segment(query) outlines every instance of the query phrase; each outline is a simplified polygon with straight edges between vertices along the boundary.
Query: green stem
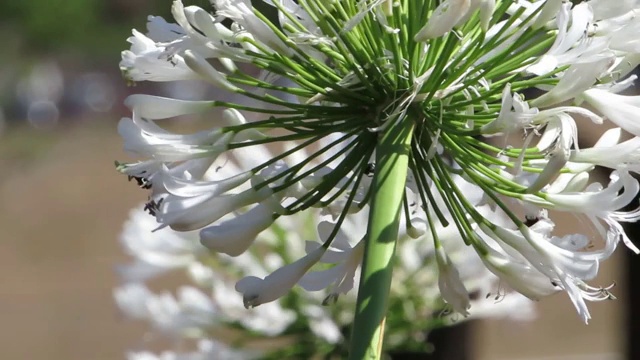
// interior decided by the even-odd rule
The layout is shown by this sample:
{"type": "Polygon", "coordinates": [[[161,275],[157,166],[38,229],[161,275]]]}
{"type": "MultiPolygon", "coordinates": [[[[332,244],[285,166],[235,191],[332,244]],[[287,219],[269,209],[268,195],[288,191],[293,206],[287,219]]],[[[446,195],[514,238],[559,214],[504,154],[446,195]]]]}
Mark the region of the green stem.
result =
{"type": "Polygon", "coordinates": [[[414,124],[408,116],[387,129],[380,136],[376,149],[376,164],[372,187],[373,192],[370,209],[366,242],[354,322],[352,330],[349,360],[381,359],[383,335],[393,268],[393,259],[398,232],[402,201],[404,196],[411,140],[414,124]]]}

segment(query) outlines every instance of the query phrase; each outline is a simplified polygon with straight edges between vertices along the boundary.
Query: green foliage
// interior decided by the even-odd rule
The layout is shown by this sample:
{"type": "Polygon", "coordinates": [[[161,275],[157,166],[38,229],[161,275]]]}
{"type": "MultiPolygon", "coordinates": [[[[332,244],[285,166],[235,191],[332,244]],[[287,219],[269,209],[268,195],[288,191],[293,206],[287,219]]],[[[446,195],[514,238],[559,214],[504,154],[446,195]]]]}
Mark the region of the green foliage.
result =
{"type": "Polygon", "coordinates": [[[125,40],[129,35],[132,27],[144,28],[144,23],[139,23],[140,13],[156,14],[167,16],[167,2],[139,2],[88,0],[31,0],[6,2],[0,15],[0,23],[5,31],[16,35],[24,45],[27,52],[35,54],[58,52],[83,52],[91,56],[98,56],[107,55],[112,56],[127,47],[125,40]]]}
{"type": "MultiPolygon", "coordinates": [[[[171,0],[156,1],[144,0],[133,1],[123,0],[30,0],[28,1],[5,1],[0,12],[0,29],[15,36],[11,40],[19,42],[23,51],[35,56],[43,54],[60,53],[84,54],[84,56],[92,58],[103,57],[117,57],[120,51],[127,48],[126,38],[130,36],[132,27],[145,33],[145,16],[150,14],[161,16],[171,21],[170,6],[171,0]]],[[[185,6],[194,5],[213,10],[208,0],[183,0],[185,6]]],[[[264,10],[266,14],[273,18],[277,17],[276,9],[257,0],[256,6],[264,10]]]]}

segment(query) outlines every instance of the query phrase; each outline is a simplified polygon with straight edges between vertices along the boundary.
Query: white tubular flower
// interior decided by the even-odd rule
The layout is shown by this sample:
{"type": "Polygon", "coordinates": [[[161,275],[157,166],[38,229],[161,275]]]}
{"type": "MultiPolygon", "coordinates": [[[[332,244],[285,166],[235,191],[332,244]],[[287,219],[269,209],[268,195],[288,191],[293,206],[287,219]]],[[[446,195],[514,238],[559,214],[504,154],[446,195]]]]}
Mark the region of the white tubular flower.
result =
{"type": "MultiPolygon", "coordinates": [[[[330,246],[319,261],[323,263],[335,265],[325,270],[309,272],[298,282],[306,291],[318,291],[329,288],[328,300],[336,299],[341,294],[345,294],[351,290],[355,283],[355,274],[362,261],[364,245],[365,228],[359,225],[367,219],[368,209],[347,218],[340,226],[330,246]]],[[[329,239],[337,221],[323,221],[318,224],[318,234],[320,239],[329,239]]],[[[307,243],[307,253],[315,252],[321,245],[317,243],[307,243]]]]}
{"type": "Polygon", "coordinates": [[[264,21],[257,16],[254,8],[249,0],[213,0],[213,4],[217,10],[217,15],[227,18],[234,21],[257,40],[264,45],[268,46],[272,51],[276,51],[285,56],[290,56],[294,54],[293,50],[282,41],[264,21]]]}
{"type": "Polygon", "coordinates": [[[604,115],[607,119],[618,126],[636,136],[640,136],[640,125],[637,120],[637,115],[640,108],[640,96],[632,96],[620,95],[603,90],[597,89],[591,89],[584,92],[583,96],[586,101],[598,111],[604,115]]]}
{"type": "Polygon", "coordinates": [[[517,230],[512,230],[499,227],[489,228],[481,225],[483,231],[499,243],[501,243],[514,249],[536,270],[548,278],[549,282],[554,286],[558,286],[567,291],[579,314],[586,323],[591,317],[583,299],[598,300],[606,300],[608,296],[596,297],[591,297],[589,293],[591,289],[583,281],[593,279],[597,273],[600,260],[606,259],[608,254],[597,252],[578,252],[575,245],[568,248],[563,248],[569,244],[576,244],[587,245],[587,241],[576,240],[574,235],[570,235],[570,242],[566,238],[550,238],[549,234],[554,224],[544,218],[530,228],[524,226],[517,230]]]}
{"type": "Polygon", "coordinates": [[[452,263],[445,251],[441,248],[436,248],[435,253],[439,271],[438,282],[439,289],[444,301],[451,305],[455,312],[467,317],[469,314],[470,303],[469,294],[462,281],[456,267],[452,263]]]}
{"type": "Polygon", "coordinates": [[[494,248],[488,246],[483,249],[487,252],[481,255],[482,260],[488,269],[505,281],[508,286],[530,299],[537,300],[561,290],[556,286],[554,286],[547,276],[537,270],[523,257],[515,255],[511,256],[503,249],[499,247],[494,248]]]}
{"type": "MultiPolygon", "coordinates": [[[[132,81],[201,80],[216,90],[216,100],[188,101],[136,94],[125,101],[133,113],[118,125],[127,151],[141,158],[139,162],[118,165],[118,169],[150,192],[146,210],[156,217],[157,227],[197,233],[201,243],[214,252],[230,255],[247,269],[237,287],[248,308],[275,301],[299,284],[310,292],[327,288],[329,300],[348,293],[367,254],[377,231],[366,232],[385,200],[376,200],[380,194],[391,194],[393,227],[402,224],[397,239],[424,251],[408,256],[404,272],[429,279],[430,299],[447,302],[454,310],[474,317],[474,291],[485,288],[473,282],[492,273],[523,295],[536,299],[557,291],[566,291],[585,321],[590,317],[584,301],[610,298],[609,294],[587,284],[621,241],[636,252],[621,223],[639,221],[640,210],[626,211],[640,187],[631,173],[640,170],[637,138],[622,142],[612,132],[593,148],[579,148],[577,140],[584,127],[608,121],[640,138],[640,129],[635,120],[640,104],[637,96],[619,95],[637,80],[627,75],[640,60],[640,44],[631,34],[640,29],[640,3],[593,0],[579,3],[559,0],[516,1],[506,0],[389,1],[268,0],[264,8],[249,0],[215,0],[210,10],[173,1],[172,11],[175,24],[150,16],[147,36],[135,31],[120,66],[132,81]],[[321,243],[303,246],[310,235],[294,225],[283,247],[292,253],[287,257],[260,251],[274,240],[263,235],[300,214],[310,215],[319,226],[321,243]],[[589,221],[594,232],[562,237],[556,236],[549,210],[569,212],[589,221]],[[185,115],[207,115],[216,110],[204,131],[190,132],[169,123],[185,115]],[[596,165],[615,170],[607,188],[587,184],[596,165]],[[399,176],[388,176],[387,152],[401,156],[399,176]],[[254,269],[248,265],[258,252],[264,257],[254,269]],[[407,133],[403,143],[385,144],[400,140],[394,133],[407,133]],[[461,249],[477,252],[474,263],[461,249]],[[595,247],[570,246],[587,240],[595,247]],[[384,183],[395,191],[379,191],[384,183]]],[[[131,278],[146,278],[170,266],[181,267],[180,252],[159,250],[146,243],[138,250],[129,250],[143,264],[131,278]]],[[[186,248],[184,260],[203,257],[196,249],[186,248]]],[[[196,268],[202,282],[214,275],[196,268]]]]}
{"type": "Polygon", "coordinates": [[[586,163],[603,166],[613,169],[632,171],[637,173],[640,172],[640,137],[634,137],[623,142],[619,142],[622,132],[622,128],[613,128],[606,131],[592,148],[577,150],[573,150],[571,154],[570,160],[575,162],[586,163]]]}
{"type": "MultiPolygon", "coordinates": [[[[233,256],[238,256],[246,251],[256,238],[258,234],[272,225],[276,217],[275,212],[277,209],[267,203],[260,203],[245,213],[237,216],[230,220],[225,221],[217,225],[205,228],[200,233],[200,237],[203,245],[210,249],[233,256]]],[[[279,203],[275,206],[279,207],[279,203]]]]}
{"type": "Polygon", "coordinates": [[[185,30],[180,26],[176,24],[169,23],[163,18],[159,16],[151,16],[151,15],[147,17],[147,28],[148,32],[147,36],[154,41],[159,42],[170,42],[176,40],[185,35],[185,30]]]}
{"type": "Polygon", "coordinates": [[[596,61],[584,63],[575,63],[570,66],[562,76],[559,82],[551,90],[530,102],[531,105],[538,107],[548,107],[578,97],[585,91],[591,88],[597,82],[598,78],[605,75],[614,62],[614,57],[605,53],[596,61]]]}
{"type": "Polygon", "coordinates": [[[524,195],[521,199],[539,206],[543,201],[547,207],[557,210],[571,212],[585,215],[593,224],[605,240],[604,248],[599,253],[604,259],[608,258],[615,249],[619,240],[623,240],[626,246],[636,253],[640,253],[640,251],[626,235],[619,222],[635,222],[640,220],[640,212],[637,208],[631,211],[621,211],[620,209],[631,202],[640,190],[640,184],[625,170],[611,173],[611,181],[608,187],[603,189],[601,185],[597,183],[592,184],[583,191],[574,191],[570,188],[565,192],[553,194],[549,193],[542,199],[524,195]],[[604,230],[600,221],[604,222],[607,226],[608,230],[604,230]]]}
{"type": "Polygon", "coordinates": [[[471,0],[445,0],[432,13],[427,23],[415,36],[415,41],[425,41],[442,36],[450,31],[462,21],[469,10],[471,5],[471,0]]]}
{"type": "Polygon", "coordinates": [[[244,207],[263,201],[273,194],[266,188],[259,191],[252,189],[248,189],[240,193],[231,195],[203,194],[190,197],[180,197],[171,194],[165,197],[157,212],[157,220],[175,230],[184,231],[196,230],[214,222],[226,215],[244,207]]]}
{"type": "Polygon", "coordinates": [[[246,308],[253,307],[276,300],[286,294],[306,273],[310,268],[318,262],[327,249],[321,247],[292,263],[282,267],[267,276],[263,279],[253,276],[249,276],[242,279],[236,284],[236,290],[243,294],[243,301],[246,308]]]}

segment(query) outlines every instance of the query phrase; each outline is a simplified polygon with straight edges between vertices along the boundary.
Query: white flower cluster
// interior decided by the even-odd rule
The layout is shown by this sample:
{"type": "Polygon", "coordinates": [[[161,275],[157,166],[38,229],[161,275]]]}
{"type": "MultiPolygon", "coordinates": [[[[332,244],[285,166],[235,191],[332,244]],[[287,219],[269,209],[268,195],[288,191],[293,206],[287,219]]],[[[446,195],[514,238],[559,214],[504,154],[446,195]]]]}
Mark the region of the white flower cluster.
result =
{"type": "MultiPolygon", "coordinates": [[[[336,273],[345,273],[344,263],[326,270],[308,273],[300,281],[300,285],[310,292],[300,292],[293,303],[290,298],[284,302],[279,300],[248,310],[242,306],[242,298],[233,288],[235,280],[247,274],[265,275],[283,265],[288,259],[304,255],[304,249],[295,246],[303,243],[299,235],[300,227],[312,225],[313,218],[298,215],[281,219],[268,230],[260,234],[260,240],[266,247],[252,253],[247,252],[237,257],[213,254],[199,244],[197,233],[162,229],[152,233],[157,224],[142,209],[133,209],[121,235],[122,246],[135,261],[117,268],[123,283],[113,291],[116,303],[125,316],[148,323],[152,330],[145,338],[148,345],[167,338],[185,348],[192,342],[194,349],[189,353],[169,351],[156,355],[146,350],[128,352],[127,358],[131,360],[190,359],[238,359],[263,358],[275,353],[272,347],[256,347],[260,340],[278,338],[287,345],[287,336],[307,345],[289,356],[317,355],[344,342],[342,331],[351,324],[355,295],[352,291],[337,304],[320,306],[324,296],[320,291],[337,280],[336,273]],[[173,293],[166,290],[155,294],[147,284],[162,275],[180,270],[186,272],[193,285],[182,285],[173,293]],[[294,324],[301,321],[306,324],[303,328],[294,324]],[[313,337],[315,342],[299,341],[313,337]]],[[[414,325],[391,326],[388,332],[391,340],[390,349],[404,349],[409,341],[421,341],[430,329],[460,321],[455,313],[449,314],[440,294],[434,250],[428,237],[413,239],[405,235],[398,246],[400,261],[396,268],[397,281],[392,290],[396,318],[410,317],[407,309],[422,316],[414,325]]],[[[467,289],[475,295],[471,301],[474,317],[508,317],[519,320],[527,320],[533,317],[533,303],[520,294],[507,292],[499,287],[499,279],[487,270],[471,249],[457,241],[448,243],[447,251],[459,267],[459,275],[467,289]]],[[[332,257],[324,256],[323,262],[337,262],[358,244],[363,235],[359,222],[367,221],[362,212],[345,222],[336,239],[332,257]]],[[[314,237],[325,237],[333,229],[330,216],[323,216],[314,237]]],[[[269,281],[263,293],[267,294],[287,292],[281,281],[269,281]]],[[[348,274],[341,284],[354,282],[354,274],[348,274]]],[[[309,241],[307,247],[315,247],[316,243],[309,241]]]]}
{"type": "MultiPolygon", "coordinates": [[[[153,219],[140,209],[134,209],[120,238],[125,251],[136,260],[132,263],[120,266],[118,271],[124,283],[113,291],[119,308],[129,318],[148,322],[154,335],[148,339],[171,339],[180,343],[198,340],[197,350],[191,355],[196,359],[245,359],[254,358],[264,353],[266,349],[251,349],[252,340],[280,336],[296,321],[298,314],[294,310],[285,308],[278,300],[253,309],[244,309],[242,298],[234,289],[235,281],[245,274],[266,274],[281,266],[291,254],[287,251],[282,254],[270,250],[263,255],[246,253],[238,257],[220,256],[211,253],[199,243],[197,232],[176,232],[167,228],[152,232],[157,225],[153,219]],[[147,284],[159,276],[177,270],[185,271],[193,284],[180,286],[174,293],[165,290],[160,293],[153,292],[147,284]]],[[[308,319],[309,326],[319,338],[335,344],[341,337],[339,330],[329,316],[329,311],[310,301],[295,309],[302,313],[307,312],[315,314],[308,319]]],[[[291,230],[300,224],[280,221],[277,226],[261,234],[261,239],[276,249],[285,245],[277,234],[291,233],[289,241],[298,235],[291,230]]],[[[129,353],[129,359],[143,359],[151,354],[144,351],[129,353]]],[[[294,254],[302,253],[303,249],[297,249],[294,254]]]]}
{"type": "MultiPolygon", "coordinates": [[[[146,160],[117,167],[152,193],[146,207],[160,225],[180,231],[199,231],[200,242],[208,249],[233,256],[245,254],[274,221],[317,208],[333,217],[319,243],[306,245],[306,255],[290,259],[271,273],[242,278],[236,286],[248,308],[275,301],[297,283],[312,291],[327,287],[334,297],[351,290],[364,250],[364,236],[354,243],[340,240],[340,231],[363,235],[368,221],[354,222],[350,219],[367,214],[374,191],[371,180],[379,174],[374,161],[381,135],[394,127],[411,126],[409,173],[403,192],[402,221],[408,235],[419,239],[415,252],[433,251],[441,295],[459,314],[469,314],[471,286],[464,281],[467,264],[456,260],[451,249],[474,249],[482,263],[505,284],[532,299],[566,290],[585,322],[590,316],[584,300],[612,299],[609,289],[586,284],[597,275],[600,262],[610,257],[620,240],[638,253],[620,223],[640,220],[640,209],[622,210],[633,202],[640,188],[633,176],[640,163],[640,130],[636,116],[640,109],[640,97],[622,94],[637,78],[629,73],[640,63],[638,1],[591,0],[575,4],[559,0],[517,1],[495,0],[396,1],[386,0],[305,1],[275,0],[265,2],[278,16],[272,20],[246,0],[213,0],[213,11],[173,2],[172,13],[176,23],[149,16],[147,35],[134,30],[130,49],[122,54],[121,69],[130,81],[201,80],[248,101],[188,101],[137,94],[125,100],[133,115],[120,121],[119,128],[127,150],[146,160]],[[174,133],[159,125],[163,120],[187,114],[204,114],[212,108],[225,108],[222,116],[211,116],[209,129],[191,134],[174,133]],[[595,235],[577,234],[556,237],[549,211],[569,212],[587,221],[595,235]],[[593,148],[578,147],[580,121],[601,124],[606,120],[615,125],[593,148]],[[588,179],[597,165],[612,170],[610,184],[603,186],[588,179]],[[511,142],[514,134],[524,134],[524,144],[511,142]],[[497,136],[500,148],[485,140],[497,136]],[[244,116],[250,112],[259,117],[250,121],[244,116]],[[623,130],[634,137],[621,141],[623,130]]],[[[420,262],[414,270],[426,269],[420,262]]]]}

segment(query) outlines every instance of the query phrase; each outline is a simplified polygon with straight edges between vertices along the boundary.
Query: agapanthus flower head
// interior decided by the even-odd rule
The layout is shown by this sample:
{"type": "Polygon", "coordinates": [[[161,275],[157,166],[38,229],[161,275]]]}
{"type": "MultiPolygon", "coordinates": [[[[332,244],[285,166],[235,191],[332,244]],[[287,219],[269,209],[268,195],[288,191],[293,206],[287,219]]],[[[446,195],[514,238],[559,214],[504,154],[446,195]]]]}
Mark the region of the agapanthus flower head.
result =
{"type": "MultiPolygon", "coordinates": [[[[638,253],[620,223],[638,221],[640,209],[626,210],[640,189],[632,174],[638,171],[639,129],[635,117],[640,106],[637,96],[620,94],[636,80],[630,72],[640,61],[640,48],[634,40],[640,23],[638,2],[586,1],[578,4],[557,0],[519,1],[497,0],[394,1],[386,0],[270,0],[259,10],[250,0],[214,0],[210,10],[173,1],[174,23],[150,16],[147,35],[134,31],[131,49],[123,52],[122,69],[129,81],[203,80],[220,90],[220,100],[190,101],[135,94],[126,100],[133,116],[121,120],[119,127],[126,149],[146,159],[138,163],[120,164],[118,169],[151,190],[148,208],[162,226],[181,231],[200,230],[201,243],[210,249],[235,256],[251,248],[257,235],[277,219],[319,207],[335,221],[320,244],[307,246],[308,253],[263,278],[246,278],[236,285],[248,307],[278,299],[321,263],[333,265],[334,281],[324,281],[334,295],[348,291],[363,253],[360,245],[341,242],[338,234],[348,218],[368,209],[395,160],[386,153],[404,153],[409,171],[400,184],[402,233],[430,239],[435,250],[442,294],[453,309],[465,315],[469,310],[468,291],[461,280],[461,267],[447,251],[451,241],[473,248],[485,265],[508,285],[534,300],[557,291],[566,290],[585,322],[590,316],[584,301],[611,299],[608,289],[586,284],[596,276],[600,262],[608,258],[621,240],[638,253]],[[204,114],[217,107],[224,113],[210,116],[211,128],[192,134],[176,134],[161,126],[166,119],[194,113],[204,114]],[[578,131],[585,126],[602,124],[606,120],[635,137],[622,143],[611,131],[593,148],[578,147],[578,131]],[[594,234],[555,235],[550,211],[572,213],[589,223],[594,234]],[[590,183],[589,176],[597,165],[612,170],[609,184],[590,183]],[[226,101],[231,93],[238,100],[226,101]]],[[[363,235],[367,224],[359,224],[363,235]]]]}

